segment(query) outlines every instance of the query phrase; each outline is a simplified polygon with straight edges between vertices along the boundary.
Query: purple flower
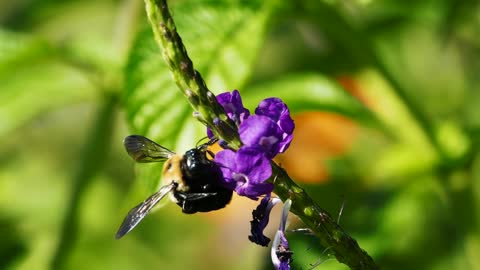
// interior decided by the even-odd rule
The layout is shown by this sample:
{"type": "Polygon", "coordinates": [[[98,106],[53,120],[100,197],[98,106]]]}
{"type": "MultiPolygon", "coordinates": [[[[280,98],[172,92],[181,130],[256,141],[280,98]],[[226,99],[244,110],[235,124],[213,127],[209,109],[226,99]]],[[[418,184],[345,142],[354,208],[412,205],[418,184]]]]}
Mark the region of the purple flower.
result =
{"type": "MultiPolygon", "coordinates": [[[[256,110],[256,115],[250,116],[250,112],[243,106],[242,99],[237,89],[231,92],[227,92],[217,95],[216,98],[223,108],[229,119],[237,125],[240,139],[243,144],[237,152],[229,151],[218,153],[215,161],[222,166],[222,170],[225,180],[225,186],[234,190],[240,195],[249,197],[256,200],[259,195],[267,194],[273,190],[273,185],[265,182],[271,175],[271,168],[269,163],[277,154],[285,151],[291,143],[293,135],[294,124],[287,107],[280,98],[267,98],[260,103],[256,110]]],[[[212,122],[217,130],[228,130],[231,126],[217,118],[212,122]]],[[[223,148],[228,150],[228,144],[220,139],[219,143],[223,148]]],[[[207,134],[209,138],[215,137],[211,129],[207,128],[207,134]]]]}
{"type": "MultiPolygon", "coordinates": [[[[217,100],[224,109],[229,119],[231,119],[238,127],[242,121],[247,118],[250,114],[249,110],[244,107],[242,101],[240,94],[238,90],[233,90],[232,93],[228,92],[225,92],[218,95],[216,97],[217,100]]],[[[211,140],[214,136],[213,132],[207,126],[207,135],[211,140]]]]}
{"type": "Polygon", "coordinates": [[[255,210],[252,211],[252,215],[251,228],[251,235],[248,237],[250,241],[259,245],[266,247],[271,240],[262,233],[268,224],[270,212],[273,207],[282,200],[275,198],[271,198],[270,194],[269,194],[263,198],[260,203],[255,210]]]}
{"type": "Polygon", "coordinates": [[[228,188],[235,190],[238,195],[248,197],[255,200],[261,195],[270,193],[273,189],[273,184],[265,181],[271,176],[272,172],[270,161],[264,156],[259,148],[251,147],[242,147],[236,152],[228,149],[220,151],[215,157],[215,161],[220,167],[225,181],[224,185],[228,188]]]}
{"type": "Polygon", "coordinates": [[[292,140],[293,136],[293,131],[295,126],[290,114],[289,110],[285,103],[279,98],[272,97],[263,100],[258,106],[255,111],[255,115],[261,115],[266,116],[276,123],[283,133],[281,142],[279,144],[279,152],[283,153],[289,146],[292,140]]]}
{"type": "Polygon", "coordinates": [[[207,127],[207,135],[209,139],[213,139],[215,136],[209,127],[207,127]]]}
{"type": "Polygon", "coordinates": [[[265,154],[267,158],[271,159],[278,153],[280,148],[280,144],[283,139],[283,133],[276,123],[266,116],[253,115],[247,119],[242,122],[239,128],[239,132],[240,138],[243,144],[247,146],[254,147],[259,147],[265,154]]]}
{"type": "Polygon", "coordinates": [[[292,201],[289,199],[285,201],[282,213],[282,218],[280,224],[279,229],[276,233],[272,245],[271,250],[271,254],[272,262],[276,270],[290,270],[290,265],[292,258],[293,252],[289,248],[288,242],[285,235],[286,222],[291,205],[292,201]]]}
{"type": "Polygon", "coordinates": [[[225,111],[228,117],[235,122],[237,126],[245,119],[250,115],[249,110],[244,107],[242,101],[240,94],[238,90],[233,90],[232,93],[228,92],[222,93],[217,96],[217,101],[221,104],[225,111]]]}

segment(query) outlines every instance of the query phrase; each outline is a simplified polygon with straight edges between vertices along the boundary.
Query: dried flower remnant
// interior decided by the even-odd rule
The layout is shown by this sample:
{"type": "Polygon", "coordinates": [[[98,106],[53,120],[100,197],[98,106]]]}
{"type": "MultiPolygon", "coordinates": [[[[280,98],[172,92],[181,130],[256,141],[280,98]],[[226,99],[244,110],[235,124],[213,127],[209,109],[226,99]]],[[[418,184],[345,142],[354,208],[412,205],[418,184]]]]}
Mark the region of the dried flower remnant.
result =
{"type": "Polygon", "coordinates": [[[289,213],[292,202],[289,198],[285,203],[283,209],[280,223],[279,228],[275,235],[272,245],[271,250],[271,254],[272,262],[276,270],[289,270],[292,259],[293,252],[289,249],[289,245],[285,235],[285,231],[287,218],[289,213]]]}
{"type": "Polygon", "coordinates": [[[270,194],[262,199],[260,203],[255,210],[252,211],[252,221],[250,221],[251,225],[251,235],[247,238],[252,242],[265,247],[269,244],[270,238],[266,237],[263,232],[268,224],[269,220],[270,213],[272,208],[278,203],[282,201],[278,198],[271,198],[270,194]]]}

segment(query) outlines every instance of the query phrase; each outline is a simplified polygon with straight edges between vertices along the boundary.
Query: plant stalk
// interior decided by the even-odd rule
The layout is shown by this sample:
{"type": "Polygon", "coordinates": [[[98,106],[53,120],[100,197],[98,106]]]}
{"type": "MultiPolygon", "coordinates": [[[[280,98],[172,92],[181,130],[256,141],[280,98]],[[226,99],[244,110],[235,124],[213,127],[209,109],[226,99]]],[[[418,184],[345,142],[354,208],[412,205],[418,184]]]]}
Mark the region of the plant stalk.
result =
{"type": "Polygon", "coordinates": [[[300,187],[291,179],[283,168],[272,162],[273,175],[275,175],[274,186],[274,191],[282,200],[291,199],[292,203],[291,212],[297,215],[314,233],[318,238],[323,246],[327,247],[331,250],[338,261],[347,265],[352,269],[379,269],[379,268],[365,250],[361,249],[356,240],[351,237],[331,216],[330,214],[323,209],[306,193],[304,189],[300,187]]]}
{"type": "Polygon", "coordinates": [[[176,84],[189,101],[193,108],[197,113],[195,115],[199,121],[211,128],[215,136],[229,142],[229,145],[237,150],[241,144],[235,124],[228,118],[220,104],[217,101],[214,94],[208,89],[201,75],[194,67],[183,44],[182,40],[178,33],[174,22],[169,11],[166,1],[162,0],[145,0],[147,14],[157,43],[162,50],[163,57],[170,69],[176,84]]]}

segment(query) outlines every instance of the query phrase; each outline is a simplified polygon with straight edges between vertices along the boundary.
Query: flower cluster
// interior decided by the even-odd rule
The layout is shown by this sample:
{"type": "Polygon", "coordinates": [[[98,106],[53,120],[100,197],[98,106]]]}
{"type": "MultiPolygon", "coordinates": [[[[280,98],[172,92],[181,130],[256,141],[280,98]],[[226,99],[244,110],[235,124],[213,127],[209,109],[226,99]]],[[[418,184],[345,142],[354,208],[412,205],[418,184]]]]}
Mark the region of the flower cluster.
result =
{"type": "MultiPolygon", "coordinates": [[[[281,99],[272,97],[264,100],[259,104],[255,111],[255,115],[251,115],[248,109],[244,107],[238,90],[231,92],[226,92],[218,95],[217,100],[224,109],[227,115],[237,126],[239,131],[239,136],[243,146],[236,152],[221,144],[225,149],[216,154],[215,158],[215,162],[220,165],[224,178],[224,185],[229,188],[236,191],[237,194],[257,200],[259,196],[267,194],[273,191],[273,184],[267,182],[272,173],[270,162],[277,154],[285,151],[291,143],[293,136],[294,124],[287,107],[281,99]]],[[[214,137],[212,131],[207,128],[207,133],[210,138],[214,137]]]]}
{"type": "MultiPolygon", "coordinates": [[[[239,92],[235,91],[223,93],[217,96],[217,100],[224,109],[229,119],[238,127],[239,135],[242,145],[237,151],[231,150],[226,143],[220,140],[219,144],[225,149],[215,154],[215,162],[219,164],[224,178],[224,185],[228,188],[235,190],[237,194],[256,200],[260,195],[265,195],[256,209],[252,211],[251,232],[249,240],[261,246],[267,246],[271,240],[263,234],[268,223],[271,210],[281,199],[270,197],[273,190],[273,184],[266,181],[272,176],[272,170],[270,162],[278,153],[283,153],[289,146],[293,137],[294,123],[286,105],[280,98],[268,98],[260,102],[253,116],[243,105],[239,92]]],[[[290,264],[292,253],[289,249],[288,243],[285,237],[285,224],[291,203],[288,199],[284,206],[280,227],[275,236],[271,251],[272,261],[276,269],[290,270],[290,264]]],[[[213,138],[214,136],[211,130],[207,129],[208,138],[213,138]]],[[[215,122],[221,122],[217,118],[215,122]]]]}

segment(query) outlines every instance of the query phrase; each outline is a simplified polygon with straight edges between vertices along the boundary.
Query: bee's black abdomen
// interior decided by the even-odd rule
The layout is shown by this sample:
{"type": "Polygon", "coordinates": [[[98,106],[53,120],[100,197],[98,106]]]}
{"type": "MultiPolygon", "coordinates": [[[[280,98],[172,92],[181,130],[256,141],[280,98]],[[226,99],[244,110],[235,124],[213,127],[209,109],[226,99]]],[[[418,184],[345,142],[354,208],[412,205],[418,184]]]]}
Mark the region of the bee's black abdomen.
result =
{"type": "Polygon", "coordinates": [[[232,197],[233,191],[222,186],[223,176],[218,165],[206,157],[206,152],[196,148],[186,152],[181,162],[181,169],[185,185],[189,187],[188,192],[179,192],[173,193],[177,200],[177,204],[182,207],[182,212],[190,214],[200,212],[207,212],[224,208],[230,201],[232,197]],[[188,194],[205,194],[206,196],[202,198],[189,199],[188,194]]]}
{"type": "Polygon", "coordinates": [[[221,190],[217,191],[215,195],[209,196],[202,199],[193,200],[189,200],[179,201],[177,204],[182,208],[182,212],[188,214],[192,214],[198,212],[208,212],[224,208],[231,200],[233,191],[223,188],[221,190]]]}

